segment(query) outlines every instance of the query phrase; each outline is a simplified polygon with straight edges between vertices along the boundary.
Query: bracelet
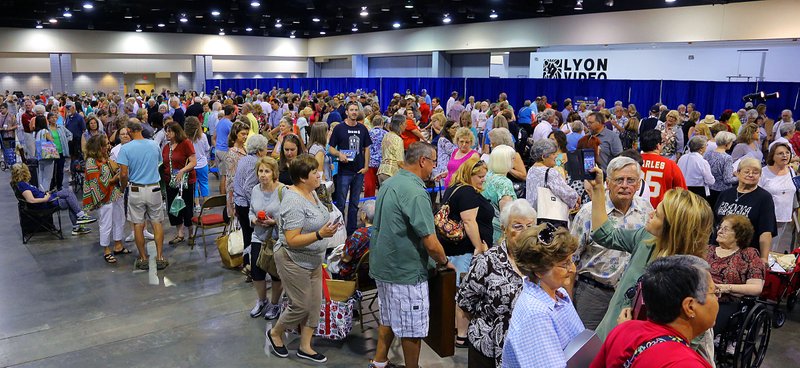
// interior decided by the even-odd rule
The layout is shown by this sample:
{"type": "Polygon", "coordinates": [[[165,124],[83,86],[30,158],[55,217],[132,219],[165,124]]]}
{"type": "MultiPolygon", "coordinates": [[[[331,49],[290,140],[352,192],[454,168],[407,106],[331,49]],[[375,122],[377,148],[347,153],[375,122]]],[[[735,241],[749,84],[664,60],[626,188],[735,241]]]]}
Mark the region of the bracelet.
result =
{"type": "Polygon", "coordinates": [[[323,238],[320,233],[321,232],[317,231],[315,233],[317,240],[322,240],[323,238]]]}

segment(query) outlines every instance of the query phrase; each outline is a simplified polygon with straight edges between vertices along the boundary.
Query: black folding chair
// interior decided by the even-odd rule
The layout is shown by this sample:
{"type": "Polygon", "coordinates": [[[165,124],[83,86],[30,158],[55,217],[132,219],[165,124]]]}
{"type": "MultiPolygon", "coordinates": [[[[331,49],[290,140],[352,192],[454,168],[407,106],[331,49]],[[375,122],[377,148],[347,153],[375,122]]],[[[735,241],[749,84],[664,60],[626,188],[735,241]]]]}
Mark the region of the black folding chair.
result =
{"type": "Polygon", "coordinates": [[[47,232],[63,240],[62,227],[60,212],[61,210],[59,206],[55,206],[46,208],[40,208],[33,204],[28,203],[17,188],[12,184],[12,189],[18,201],[18,208],[23,244],[27,244],[34,234],[41,232],[47,232]],[[54,221],[53,214],[57,220],[54,221]]]}

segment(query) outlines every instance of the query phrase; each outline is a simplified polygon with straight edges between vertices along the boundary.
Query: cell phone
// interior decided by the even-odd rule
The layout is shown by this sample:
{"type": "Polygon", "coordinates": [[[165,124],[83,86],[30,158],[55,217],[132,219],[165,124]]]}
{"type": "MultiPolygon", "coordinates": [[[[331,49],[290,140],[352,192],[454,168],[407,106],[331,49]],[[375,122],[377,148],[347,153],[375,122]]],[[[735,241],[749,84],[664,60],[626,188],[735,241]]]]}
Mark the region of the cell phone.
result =
{"type": "Polygon", "coordinates": [[[342,221],[342,216],[340,215],[338,215],[333,221],[332,223],[336,225],[340,225],[342,221]]]}
{"type": "Polygon", "coordinates": [[[596,173],[591,170],[596,166],[595,159],[595,151],[592,149],[583,149],[581,156],[583,161],[584,175],[584,179],[590,180],[594,180],[596,177],[596,173]]]}

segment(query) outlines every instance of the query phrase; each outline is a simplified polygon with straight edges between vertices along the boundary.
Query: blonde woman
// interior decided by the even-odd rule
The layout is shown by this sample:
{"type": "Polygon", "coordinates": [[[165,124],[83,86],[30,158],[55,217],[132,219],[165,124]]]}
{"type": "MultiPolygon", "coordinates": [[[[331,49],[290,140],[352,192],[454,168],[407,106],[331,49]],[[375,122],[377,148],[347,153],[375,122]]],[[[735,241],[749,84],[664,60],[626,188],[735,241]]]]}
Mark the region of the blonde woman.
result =
{"type": "Polygon", "coordinates": [[[403,141],[401,137],[402,132],[406,129],[407,120],[401,115],[393,115],[388,127],[389,131],[385,134],[381,144],[382,155],[380,164],[377,173],[379,187],[386,180],[397,172],[400,168],[400,164],[404,159],[404,148],[403,141]]]}
{"type": "Polygon", "coordinates": [[[753,123],[747,123],[740,128],[736,143],[734,147],[731,156],[734,162],[747,155],[748,155],[758,160],[759,162],[763,160],[763,153],[760,148],[759,143],[759,127],[753,123]]]}
{"type": "Polygon", "coordinates": [[[492,151],[488,165],[488,170],[482,192],[483,197],[490,201],[494,211],[494,218],[492,219],[493,233],[492,244],[496,244],[502,234],[502,230],[500,224],[500,215],[504,208],[515,199],[517,199],[513,184],[507,176],[513,168],[514,160],[517,153],[512,147],[505,145],[495,146],[492,151]]]}
{"type": "MultiPolygon", "coordinates": [[[[613,221],[608,221],[605,201],[592,201],[592,238],[598,245],[611,249],[629,252],[631,256],[626,272],[620,280],[605,315],[596,330],[599,337],[604,340],[611,329],[617,325],[617,318],[624,307],[631,307],[637,281],[648,264],[658,258],[679,254],[694,255],[704,259],[712,229],[714,217],[710,207],[704,199],[686,190],[678,188],[668,191],[645,226],[637,230],[628,230],[615,227],[613,221]]],[[[602,171],[595,167],[596,179],[592,181],[593,198],[603,198],[605,194],[605,186],[602,171]]]]}
{"type": "Polygon", "coordinates": [[[449,159],[447,166],[447,170],[448,174],[445,178],[445,186],[449,187],[450,185],[451,178],[464,162],[473,158],[477,159],[480,157],[478,152],[473,149],[475,141],[475,137],[469,128],[459,127],[455,134],[455,142],[458,148],[458,149],[454,151],[449,159]]]}

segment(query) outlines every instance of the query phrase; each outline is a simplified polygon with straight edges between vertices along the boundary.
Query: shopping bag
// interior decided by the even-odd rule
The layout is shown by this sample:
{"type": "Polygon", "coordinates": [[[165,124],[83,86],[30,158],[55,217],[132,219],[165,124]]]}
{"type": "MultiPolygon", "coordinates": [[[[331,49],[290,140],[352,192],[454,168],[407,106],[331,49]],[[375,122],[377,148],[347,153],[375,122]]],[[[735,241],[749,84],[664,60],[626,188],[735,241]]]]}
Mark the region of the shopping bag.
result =
{"type": "Polygon", "coordinates": [[[540,221],[538,222],[546,221],[567,224],[569,221],[569,207],[548,188],[546,187],[550,169],[549,167],[545,174],[545,186],[539,187],[537,189],[537,214],[540,221]]]}
{"type": "Polygon", "coordinates": [[[234,223],[231,227],[232,231],[228,234],[227,245],[227,250],[230,255],[242,255],[245,246],[244,245],[243,234],[241,229],[238,225],[238,223],[234,217],[234,223]]]}
{"type": "MultiPolygon", "coordinates": [[[[353,316],[353,311],[361,297],[361,293],[356,290],[356,285],[354,281],[334,280],[330,279],[327,270],[322,271],[323,277],[323,298],[321,301],[318,326],[314,333],[317,336],[332,340],[341,340],[347,337],[352,328],[353,316]]],[[[290,302],[288,297],[284,296],[281,301],[281,307],[283,311],[288,307],[290,302]]],[[[295,328],[288,328],[287,331],[295,333],[299,332],[299,327],[295,328]]]]}
{"type": "Polygon", "coordinates": [[[228,252],[229,234],[226,234],[219,237],[215,241],[218,249],[223,266],[227,268],[236,268],[240,267],[243,263],[243,258],[242,254],[236,255],[232,255],[228,252]]]}
{"type": "Polygon", "coordinates": [[[174,216],[177,217],[179,214],[186,206],[184,199],[182,197],[182,191],[183,189],[181,188],[178,195],[174,198],[170,206],[169,213],[174,216]]]}

